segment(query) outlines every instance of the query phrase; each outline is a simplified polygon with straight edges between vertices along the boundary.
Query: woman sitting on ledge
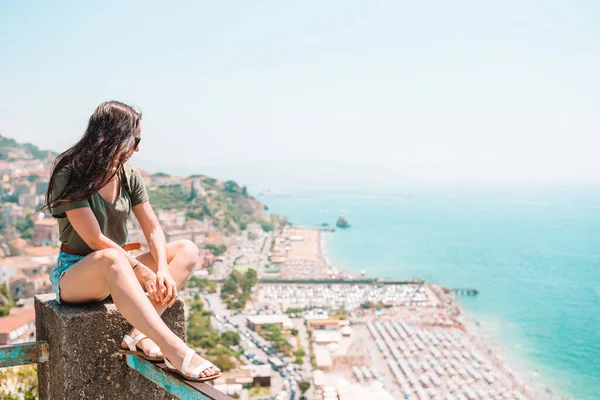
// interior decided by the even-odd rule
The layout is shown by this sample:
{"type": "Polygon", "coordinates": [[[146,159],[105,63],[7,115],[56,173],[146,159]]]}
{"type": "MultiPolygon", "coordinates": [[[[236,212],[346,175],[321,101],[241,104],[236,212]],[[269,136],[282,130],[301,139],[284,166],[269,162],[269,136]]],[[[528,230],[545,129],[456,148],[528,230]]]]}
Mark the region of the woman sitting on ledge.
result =
{"type": "Polygon", "coordinates": [[[167,327],[159,316],[176,301],[177,295],[193,270],[199,251],[193,242],[185,240],[168,243],[151,206],[141,173],[126,162],[139,148],[141,137],[141,114],[123,103],[112,101],[102,103],[90,117],[87,129],[78,143],[57,157],[53,166],[45,205],[59,222],[61,249],[56,265],[51,272],[50,277],[58,302],[79,303],[104,300],[110,294],[118,310],[134,327],[121,344],[122,352],[137,354],[152,361],[164,361],[170,369],[191,380],[213,380],[221,375],[219,369],[198,355],[167,327]],[[133,258],[123,247],[128,236],[127,220],[132,210],[148,242],[150,251],[133,258]]]}

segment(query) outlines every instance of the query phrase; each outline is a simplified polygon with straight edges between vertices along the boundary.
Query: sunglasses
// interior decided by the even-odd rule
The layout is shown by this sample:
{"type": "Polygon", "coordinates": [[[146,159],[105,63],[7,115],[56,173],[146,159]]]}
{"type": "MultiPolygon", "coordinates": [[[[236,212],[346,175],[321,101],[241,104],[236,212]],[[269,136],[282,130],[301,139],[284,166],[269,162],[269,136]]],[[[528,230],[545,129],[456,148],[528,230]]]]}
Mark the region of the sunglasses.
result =
{"type": "Polygon", "coordinates": [[[140,137],[135,137],[134,142],[134,149],[137,149],[142,138],[140,137]]]}

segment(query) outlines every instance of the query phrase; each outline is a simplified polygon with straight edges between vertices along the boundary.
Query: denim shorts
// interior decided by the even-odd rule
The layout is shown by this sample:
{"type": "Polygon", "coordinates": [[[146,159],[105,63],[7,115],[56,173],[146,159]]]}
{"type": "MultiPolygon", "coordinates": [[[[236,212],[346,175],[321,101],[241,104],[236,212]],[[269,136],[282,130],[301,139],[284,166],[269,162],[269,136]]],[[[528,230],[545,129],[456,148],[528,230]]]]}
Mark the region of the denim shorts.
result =
{"type": "Polygon", "coordinates": [[[77,262],[84,258],[84,256],[67,254],[61,251],[59,254],[56,264],[52,269],[50,273],[50,280],[52,284],[53,289],[56,296],[56,300],[61,303],[59,282],[64,273],[77,262]]]}

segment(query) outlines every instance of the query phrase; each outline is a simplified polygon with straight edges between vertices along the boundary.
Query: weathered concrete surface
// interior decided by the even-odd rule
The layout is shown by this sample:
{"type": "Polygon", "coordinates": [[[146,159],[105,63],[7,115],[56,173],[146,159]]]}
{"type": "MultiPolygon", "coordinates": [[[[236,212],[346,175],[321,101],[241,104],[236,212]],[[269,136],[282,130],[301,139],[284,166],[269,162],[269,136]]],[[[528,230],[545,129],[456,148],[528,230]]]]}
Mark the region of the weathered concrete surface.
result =
{"type": "MultiPolygon", "coordinates": [[[[124,356],[117,354],[123,337],[132,328],[120,314],[111,300],[102,302],[77,305],[57,304],[54,294],[36,296],[35,301],[37,340],[46,340],[49,345],[49,362],[38,365],[40,400],[62,400],[73,399],[116,400],[120,399],[135,400],[160,400],[173,399],[165,391],[128,367],[124,356]]],[[[179,300],[163,314],[163,320],[181,338],[185,339],[185,325],[183,303],[179,300]]]]}

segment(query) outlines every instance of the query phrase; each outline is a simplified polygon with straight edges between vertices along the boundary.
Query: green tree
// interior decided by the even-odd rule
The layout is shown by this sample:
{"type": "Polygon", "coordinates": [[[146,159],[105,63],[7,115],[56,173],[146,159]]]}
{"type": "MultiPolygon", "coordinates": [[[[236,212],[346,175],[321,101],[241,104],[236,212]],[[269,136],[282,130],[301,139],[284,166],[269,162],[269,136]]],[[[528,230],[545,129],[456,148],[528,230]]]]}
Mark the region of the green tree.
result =
{"type": "Polygon", "coordinates": [[[38,393],[37,376],[37,365],[25,365],[22,366],[0,370],[0,398],[6,400],[37,400],[39,395],[38,393]],[[9,391],[6,383],[13,380],[17,384],[9,391]]]}
{"type": "Polygon", "coordinates": [[[274,225],[272,221],[266,220],[262,220],[259,222],[263,231],[268,232],[272,231],[274,229],[274,225]]]}
{"type": "Polygon", "coordinates": [[[238,288],[237,284],[234,280],[230,279],[227,279],[223,284],[222,289],[221,287],[221,292],[227,294],[233,294],[237,292],[237,288],[238,288]]]}
{"type": "Polygon", "coordinates": [[[236,182],[234,181],[229,180],[224,183],[224,191],[230,193],[239,194],[243,191],[242,190],[236,182]]]}
{"type": "Polygon", "coordinates": [[[298,386],[302,393],[304,393],[309,389],[311,385],[310,382],[306,381],[302,381],[300,382],[299,382],[298,386]]]}
{"type": "Polygon", "coordinates": [[[244,309],[247,302],[250,300],[252,287],[257,284],[258,281],[255,269],[248,269],[243,275],[236,271],[232,272],[229,277],[224,282],[221,288],[221,297],[230,309],[244,309]]]}
{"type": "Polygon", "coordinates": [[[240,338],[238,333],[233,331],[226,331],[221,334],[220,343],[228,347],[235,346],[239,345],[240,341],[240,338]]]}
{"type": "Polygon", "coordinates": [[[149,194],[152,201],[153,206],[157,209],[169,210],[173,209],[180,210],[185,210],[189,206],[187,201],[188,197],[185,193],[182,193],[180,185],[172,185],[174,186],[160,187],[152,189],[149,194]]]}
{"type": "Polygon", "coordinates": [[[197,209],[187,210],[186,213],[186,220],[200,220],[200,221],[204,219],[204,215],[203,210],[195,208],[197,209]]]}
{"type": "Polygon", "coordinates": [[[221,354],[214,357],[208,356],[207,358],[214,364],[222,371],[228,371],[233,369],[237,367],[231,356],[223,354],[221,354]]]}
{"type": "Polygon", "coordinates": [[[225,244],[219,245],[209,244],[205,246],[212,254],[218,257],[227,251],[227,248],[225,244]]]}
{"type": "Polygon", "coordinates": [[[11,308],[15,306],[15,304],[10,294],[7,286],[3,284],[4,285],[0,285],[0,296],[4,297],[0,301],[0,317],[5,316],[9,314],[11,308]],[[3,301],[6,300],[6,303],[3,301]]]}
{"type": "Polygon", "coordinates": [[[258,282],[257,273],[255,269],[249,268],[245,273],[243,281],[241,282],[243,291],[245,291],[249,292],[253,286],[257,284],[258,282]]]}
{"type": "Polygon", "coordinates": [[[190,193],[190,194],[187,201],[190,202],[192,202],[197,196],[197,191],[194,186],[193,181],[191,186],[190,193]]]}
{"type": "Polygon", "coordinates": [[[276,349],[286,354],[291,354],[292,349],[292,345],[290,344],[277,326],[273,324],[262,324],[260,333],[263,337],[271,342],[276,349]]]}
{"type": "Polygon", "coordinates": [[[20,233],[21,238],[28,240],[32,239],[33,237],[33,233],[34,223],[32,219],[27,216],[21,218],[16,222],[15,227],[20,233]]]}
{"type": "Polygon", "coordinates": [[[345,320],[347,318],[347,314],[346,309],[342,306],[338,308],[338,309],[335,313],[335,317],[341,320],[345,320]]]}
{"type": "Polygon", "coordinates": [[[216,293],[216,284],[215,282],[205,278],[200,278],[193,276],[188,279],[185,286],[192,288],[197,288],[201,290],[201,291],[205,291],[209,293],[216,293]]]}

